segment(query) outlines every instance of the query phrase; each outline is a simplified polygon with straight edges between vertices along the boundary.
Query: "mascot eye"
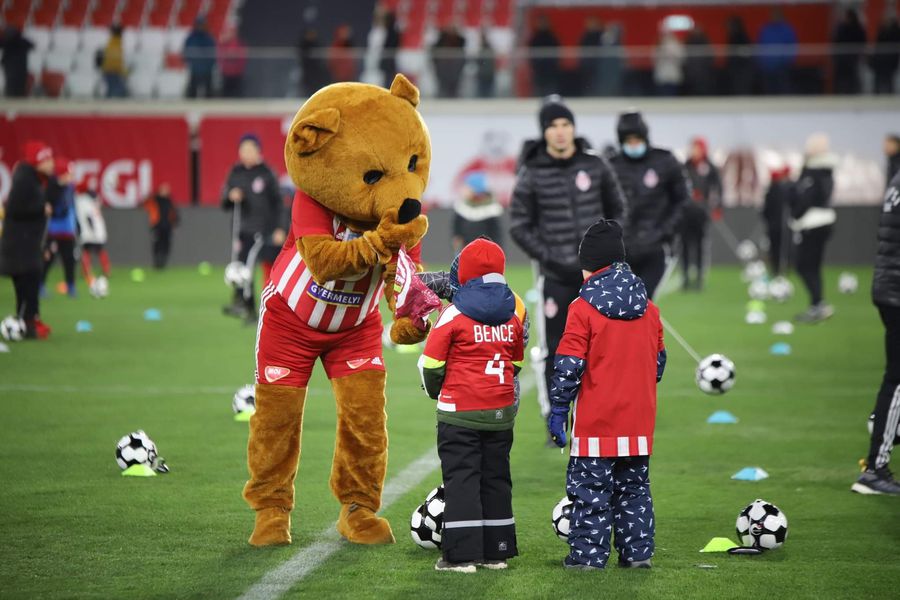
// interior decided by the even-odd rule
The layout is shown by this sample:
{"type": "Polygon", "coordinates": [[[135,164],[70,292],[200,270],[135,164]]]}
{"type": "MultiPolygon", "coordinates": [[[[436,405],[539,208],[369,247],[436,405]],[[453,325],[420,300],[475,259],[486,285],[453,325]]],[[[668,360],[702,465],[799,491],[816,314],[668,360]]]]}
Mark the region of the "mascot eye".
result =
{"type": "Polygon", "coordinates": [[[370,170],[365,173],[363,177],[365,183],[371,185],[376,183],[382,178],[384,174],[382,171],[374,170],[370,170]]]}
{"type": "Polygon", "coordinates": [[[410,172],[414,172],[416,168],[417,164],[418,156],[416,155],[412,155],[409,161],[408,167],[408,171],[410,172]]]}

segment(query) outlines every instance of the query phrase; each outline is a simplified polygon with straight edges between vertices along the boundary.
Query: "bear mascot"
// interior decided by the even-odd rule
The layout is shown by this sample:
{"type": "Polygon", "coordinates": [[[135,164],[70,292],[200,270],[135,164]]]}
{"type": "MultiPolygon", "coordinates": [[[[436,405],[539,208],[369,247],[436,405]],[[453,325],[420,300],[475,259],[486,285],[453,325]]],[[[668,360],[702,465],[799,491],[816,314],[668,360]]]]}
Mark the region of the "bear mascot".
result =
{"type": "MultiPolygon", "coordinates": [[[[395,542],[388,521],[376,515],[380,507],[387,459],[385,372],[382,354],[382,323],[378,304],[385,288],[389,309],[394,310],[394,280],[399,249],[404,248],[420,270],[420,241],[427,231],[427,218],[421,214],[421,199],[428,180],[431,154],[429,134],[417,110],[419,91],[399,73],[389,89],[358,83],[337,83],[321,89],[309,98],[295,115],[285,142],[285,165],[298,190],[293,201],[291,229],[262,293],[256,346],[256,411],[250,421],[248,448],[249,477],[242,496],[256,513],[255,528],[248,542],[255,546],[291,544],[290,514],[294,506],[294,482],[300,456],[302,421],[307,386],[315,360],[321,359],[337,404],[337,427],[330,486],[341,507],[336,530],[354,544],[379,544],[395,542]]],[[[390,333],[395,344],[414,344],[426,338],[427,326],[396,315],[390,333]]]]}

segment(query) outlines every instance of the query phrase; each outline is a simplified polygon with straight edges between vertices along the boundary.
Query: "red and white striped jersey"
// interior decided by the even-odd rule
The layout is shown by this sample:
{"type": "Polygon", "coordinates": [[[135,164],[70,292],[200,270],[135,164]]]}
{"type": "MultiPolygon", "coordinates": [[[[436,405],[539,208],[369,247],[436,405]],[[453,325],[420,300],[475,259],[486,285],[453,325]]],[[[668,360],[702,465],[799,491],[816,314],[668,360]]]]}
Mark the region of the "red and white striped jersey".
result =
{"type": "MultiPolygon", "coordinates": [[[[339,332],[360,325],[369,314],[378,310],[378,305],[383,289],[382,275],[384,266],[377,265],[356,276],[318,284],[313,278],[298,250],[297,239],[310,235],[331,235],[335,241],[347,242],[357,238],[361,235],[353,232],[332,212],[301,191],[297,191],[292,207],[291,230],[280,253],[271,270],[270,279],[276,290],[303,322],[314,329],[325,332],[339,332]]],[[[411,258],[418,263],[420,259],[420,245],[410,251],[411,258]]]]}

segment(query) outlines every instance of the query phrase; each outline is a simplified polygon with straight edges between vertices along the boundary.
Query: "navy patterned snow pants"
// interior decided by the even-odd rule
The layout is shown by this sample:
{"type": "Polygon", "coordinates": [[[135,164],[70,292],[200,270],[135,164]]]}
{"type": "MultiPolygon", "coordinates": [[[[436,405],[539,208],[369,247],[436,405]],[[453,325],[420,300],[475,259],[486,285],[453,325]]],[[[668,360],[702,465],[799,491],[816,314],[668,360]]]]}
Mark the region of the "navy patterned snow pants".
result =
{"type": "Polygon", "coordinates": [[[610,458],[570,457],[567,476],[567,496],[574,501],[571,518],[569,538],[570,551],[569,560],[594,567],[604,568],[610,554],[610,542],[615,528],[614,543],[621,562],[643,561],[654,555],[654,514],[650,492],[649,469],[649,456],[610,458]]]}

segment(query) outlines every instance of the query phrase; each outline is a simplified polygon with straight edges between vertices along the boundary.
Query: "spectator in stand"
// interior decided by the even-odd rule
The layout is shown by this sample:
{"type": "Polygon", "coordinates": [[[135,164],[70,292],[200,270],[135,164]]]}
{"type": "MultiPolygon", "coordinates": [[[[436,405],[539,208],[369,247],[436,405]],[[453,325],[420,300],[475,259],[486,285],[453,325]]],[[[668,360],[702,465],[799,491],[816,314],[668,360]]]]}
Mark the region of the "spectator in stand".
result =
{"type": "Polygon", "coordinates": [[[336,30],[333,41],[328,53],[328,63],[332,82],[357,81],[359,72],[359,64],[356,56],[352,30],[349,25],[340,25],[336,30]]]}
{"type": "Polygon", "coordinates": [[[659,43],[654,52],[654,80],[657,95],[664,96],[676,96],[683,81],[683,65],[685,58],[685,53],[683,45],[678,39],[674,33],[668,30],[662,30],[659,43]]]}
{"type": "Polygon", "coordinates": [[[886,181],[889,183],[900,170],[900,134],[888,134],[885,138],[883,146],[884,151],[887,162],[886,167],[886,181]]]}
{"type": "Polygon", "coordinates": [[[611,23],[604,29],[603,40],[604,55],[600,58],[600,76],[597,87],[597,94],[601,96],[619,96],[623,94],[622,86],[624,69],[624,55],[621,44],[622,34],[622,27],[616,23],[611,23]]]}
{"type": "Polygon", "coordinates": [[[216,42],[208,30],[205,16],[201,15],[195,19],[194,26],[185,41],[183,51],[183,59],[189,70],[189,81],[186,96],[191,99],[200,97],[209,98],[214,96],[212,81],[216,62],[216,42]]]}
{"type": "Polygon", "coordinates": [[[126,84],[127,71],[123,48],[123,27],[115,22],[110,29],[110,38],[104,49],[100,63],[104,81],[106,85],[106,98],[122,98],[128,95],[126,84]]]}
{"type": "Polygon", "coordinates": [[[765,194],[764,205],[761,215],[766,229],[768,242],[769,266],[774,276],[781,276],[787,269],[790,263],[791,239],[791,233],[788,228],[789,211],[794,190],[794,185],[790,178],[790,167],[785,164],[775,166],[770,171],[771,184],[765,194]]]}
{"type": "Polygon", "coordinates": [[[325,63],[324,51],[319,44],[318,33],[314,28],[307,28],[302,35],[298,47],[299,60],[302,72],[300,84],[300,91],[301,95],[308,97],[329,83],[329,76],[325,63]]]}
{"type": "Polygon", "coordinates": [[[147,198],[144,204],[144,209],[147,213],[152,237],[152,251],[154,268],[159,270],[164,269],[167,264],[171,248],[171,241],[173,230],[179,223],[179,214],[171,198],[171,187],[166,181],[158,186],[155,194],[147,198]]]}
{"type": "Polygon", "coordinates": [[[400,39],[401,35],[397,23],[396,14],[392,12],[387,12],[379,15],[379,19],[385,31],[385,36],[380,58],[379,65],[384,81],[384,87],[389,88],[397,72],[398,72],[396,59],[400,46],[400,39]]]}
{"type": "Polygon", "coordinates": [[[752,59],[751,40],[746,30],[745,24],[740,16],[732,15],[727,21],[727,35],[728,53],[725,68],[725,74],[728,81],[728,93],[734,95],[747,96],[753,93],[754,73],[752,59]]]}
{"type": "Polygon", "coordinates": [[[477,90],[478,97],[483,98],[491,98],[495,96],[496,55],[489,38],[487,28],[481,29],[480,45],[477,60],[476,68],[477,90]]]}
{"type": "Polygon", "coordinates": [[[598,95],[600,81],[603,74],[601,70],[603,58],[601,54],[604,40],[604,32],[600,20],[596,17],[592,16],[587,19],[584,33],[579,42],[581,82],[580,90],[584,96],[598,95]]]}
{"type": "Polygon", "coordinates": [[[28,78],[28,53],[34,49],[34,44],[22,35],[21,31],[16,26],[8,26],[0,39],[0,48],[4,52],[1,60],[5,82],[5,97],[26,97],[28,90],[27,82],[28,78]]]}
{"type": "Polygon", "coordinates": [[[56,156],[55,161],[56,180],[59,185],[60,195],[58,200],[54,205],[47,229],[47,237],[44,248],[44,260],[41,293],[43,297],[46,293],[46,282],[50,269],[58,256],[63,265],[65,281],[65,293],[71,298],[76,297],[75,274],[76,220],[74,199],[75,193],[70,161],[64,157],[56,156]]]}
{"type": "Polygon", "coordinates": [[[223,81],[222,96],[230,98],[238,98],[243,96],[243,79],[247,61],[247,49],[240,40],[235,27],[228,27],[223,33],[218,45],[218,62],[223,81]]]}
{"type": "Polygon", "coordinates": [[[859,94],[861,90],[860,65],[867,41],[866,34],[855,9],[847,9],[842,20],[835,29],[832,39],[832,58],[834,94],[859,94]]]}
{"type": "Polygon", "coordinates": [[[463,70],[465,66],[465,39],[459,32],[455,25],[447,25],[441,30],[437,39],[431,49],[431,55],[434,71],[438,82],[439,96],[446,98],[455,98],[459,96],[459,86],[463,70]]]}
{"type": "Polygon", "coordinates": [[[874,75],[874,94],[894,94],[894,82],[897,70],[900,65],[900,26],[895,15],[888,14],[882,22],[877,33],[874,50],[870,59],[869,63],[874,75]]]}
{"type": "Polygon", "coordinates": [[[700,28],[694,28],[686,38],[686,47],[687,53],[683,68],[685,95],[702,96],[712,95],[716,91],[714,85],[717,78],[715,74],[715,62],[713,52],[708,37],[700,28]]]}
{"type": "Polygon", "coordinates": [[[540,15],[537,19],[535,30],[528,43],[528,47],[532,52],[530,59],[532,74],[533,90],[535,95],[546,96],[557,93],[559,66],[558,55],[549,55],[559,48],[559,40],[551,28],[549,20],[546,15],[540,15]]]}
{"type": "Polygon", "coordinates": [[[462,248],[480,237],[487,237],[502,247],[502,238],[501,219],[504,212],[503,206],[498,202],[489,188],[487,174],[482,171],[473,171],[466,176],[460,191],[460,198],[454,203],[454,215],[452,241],[454,254],[458,254],[462,248]]]}
{"type": "Polygon", "coordinates": [[[772,11],[771,21],[761,29],[758,40],[758,63],[761,73],[764,93],[772,95],[779,94],[789,94],[791,91],[790,72],[795,60],[797,51],[797,38],[795,30],[785,19],[781,8],[775,7],[772,11]]]}
{"type": "Polygon", "coordinates": [[[61,190],[54,177],[54,161],[52,149],[41,141],[28,141],[24,149],[24,160],[16,164],[13,171],[11,185],[5,208],[4,226],[0,240],[0,274],[12,277],[16,301],[15,314],[26,323],[25,338],[45,339],[50,335],[50,328],[41,321],[39,314],[40,305],[39,290],[42,278],[42,246],[48,215],[52,214],[54,206],[61,190]]]}

